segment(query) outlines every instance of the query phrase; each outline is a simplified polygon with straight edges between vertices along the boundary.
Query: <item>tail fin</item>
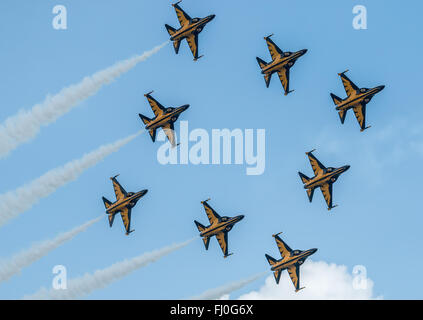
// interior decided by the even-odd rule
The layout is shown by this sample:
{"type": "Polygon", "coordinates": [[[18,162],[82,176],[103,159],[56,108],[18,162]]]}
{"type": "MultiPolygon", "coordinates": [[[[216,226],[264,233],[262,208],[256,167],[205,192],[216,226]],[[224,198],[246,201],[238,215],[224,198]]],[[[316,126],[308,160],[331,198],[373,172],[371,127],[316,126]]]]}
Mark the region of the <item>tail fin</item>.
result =
{"type": "Polygon", "coordinates": [[[272,266],[277,263],[277,260],[267,254],[265,254],[265,256],[267,259],[270,266],[272,266]]]}
{"type": "Polygon", "coordinates": [[[111,205],[113,203],[104,197],[102,197],[102,199],[104,203],[106,209],[108,209],[111,205]]]}
{"type": "Polygon", "coordinates": [[[170,36],[174,36],[173,35],[176,31],[176,29],[167,24],[165,24],[166,29],[170,36]]]}
{"type": "Polygon", "coordinates": [[[332,98],[335,105],[338,105],[344,100],[340,98],[339,97],[332,93],[330,94],[332,98]]]}
{"type": "Polygon", "coordinates": [[[199,232],[203,232],[205,230],[205,226],[198,222],[199,221],[194,221],[199,231],[199,232]]]}
{"type": "Polygon", "coordinates": [[[301,179],[304,184],[308,182],[310,179],[310,178],[303,174],[304,173],[298,172],[299,175],[301,179]]]}
{"type": "Polygon", "coordinates": [[[266,65],[267,67],[268,62],[267,64],[265,61],[258,57],[256,57],[258,63],[261,69],[263,69],[266,65]]]}

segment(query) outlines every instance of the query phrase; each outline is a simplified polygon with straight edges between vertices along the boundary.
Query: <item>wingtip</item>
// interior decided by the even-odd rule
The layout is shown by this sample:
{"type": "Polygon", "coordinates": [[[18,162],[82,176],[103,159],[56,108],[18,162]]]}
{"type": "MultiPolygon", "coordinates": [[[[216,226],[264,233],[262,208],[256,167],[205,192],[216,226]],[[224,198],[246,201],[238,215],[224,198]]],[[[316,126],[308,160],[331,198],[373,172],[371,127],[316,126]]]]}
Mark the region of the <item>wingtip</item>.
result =
{"type": "Polygon", "coordinates": [[[338,73],[339,76],[343,75],[349,71],[349,69],[346,69],[346,70],[340,73],[338,73]]]}
{"type": "Polygon", "coordinates": [[[230,254],[224,255],[224,257],[225,259],[230,256],[234,254],[232,253],[228,253],[230,254]]]}
{"type": "Polygon", "coordinates": [[[371,128],[371,126],[368,126],[363,129],[360,129],[360,132],[362,132],[369,128],[371,128]]]}
{"type": "Polygon", "coordinates": [[[306,155],[308,155],[313,152],[317,150],[315,149],[312,150],[308,152],[306,152],[306,155]]]}
{"type": "Polygon", "coordinates": [[[193,59],[193,61],[196,61],[203,57],[205,55],[201,55],[198,57],[193,59]]]}
{"type": "Polygon", "coordinates": [[[109,178],[112,180],[118,177],[120,174],[118,174],[112,177],[109,178]]]}
{"type": "Polygon", "coordinates": [[[281,232],[280,232],[276,234],[271,235],[273,236],[271,237],[275,237],[275,238],[281,234],[283,233],[281,232]]]}
{"type": "Polygon", "coordinates": [[[207,202],[212,199],[210,198],[209,198],[206,200],[200,202],[203,204],[207,202]]]}
{"type": "Polygon", "coordinates": [[[153,90],[145,94],[143,95],[146,96],[146,97],[154,92],[154,90],[153,90]]]}
{"type": "Polygon", "coordinates": [[[183,1],[181,0],[180,1],[176,1],[178,2],[172,4],[173,8],[174,7],[180,3],[181,2],[183,1]]]}
{"type": "Polygon", "coordinates": [[[265,41],[266,40],[274,35],[273,33],[269,35],[264,37],[265,41]]]}

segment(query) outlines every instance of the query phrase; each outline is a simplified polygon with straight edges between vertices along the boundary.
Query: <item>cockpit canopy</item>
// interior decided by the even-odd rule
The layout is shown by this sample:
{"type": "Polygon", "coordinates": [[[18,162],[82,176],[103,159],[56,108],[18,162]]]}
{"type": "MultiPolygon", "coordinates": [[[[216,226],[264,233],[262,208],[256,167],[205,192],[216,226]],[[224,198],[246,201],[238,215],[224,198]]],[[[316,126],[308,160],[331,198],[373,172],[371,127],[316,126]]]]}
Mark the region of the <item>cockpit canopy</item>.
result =
{"type": "Polygon", "coordinates": [[[295,250],[291,253],[294,255],[298,255],[302,252],[299,250],[295,250]]]}
{"type": "Polygon", "coordinates": [[[126,194],[128,195],[126,196],[132,196],[136,193],[132,192],[130,192],[126,194]]]}
{"type": "Polygon", "coordinates": [[[166,109],[166,112],[171,112],[175,109],[171,107],[170,107],[166,109]]]}
{"type": "Polygon", "coordinates": [[[284,56],[286,57],[291,55],[293,53],[289,52],[284,52],[284,56]]]}
{"type": "Polygon", "coordinates": [[[364,93],[368,91],[368,89],[366,88],[362,88],[358,91],[360,91],[360,93],[364,93]]]}
{"type": "Polygon", "coordinates": [[[329,172],[333,172],[334,170],[334,168],[332,167],[328,167],[326,171],[329,172]]]}
{"type": "Polygon", "coordinates": [[[200,18],[196,18],[198,17],[192,19],[193,24],[194,23],[201,21],[200,20],[200,18]]]}
{"type": "Polygon", "coordinates": [[[221,218],[221,221],[224,222],[228,221],[230,218],[226,216],[225,216],[221,218]]]}

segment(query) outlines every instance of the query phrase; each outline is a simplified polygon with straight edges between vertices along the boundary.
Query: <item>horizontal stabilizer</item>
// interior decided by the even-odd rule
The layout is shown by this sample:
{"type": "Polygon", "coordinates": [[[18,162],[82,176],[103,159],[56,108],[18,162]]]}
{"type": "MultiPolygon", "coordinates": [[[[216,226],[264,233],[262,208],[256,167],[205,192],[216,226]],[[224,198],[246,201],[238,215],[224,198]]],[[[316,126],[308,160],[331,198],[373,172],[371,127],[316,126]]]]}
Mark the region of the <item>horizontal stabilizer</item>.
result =
{"type": "Polygon", "coordinates": [[[267,254],[265,254],[265,256],[268,261],[269,265],[273,266],[273,265],[277,263],[277,260],[267,254]]]}
{"type": "Polygon", "coordinates": [[[339,112],[338,112],[341,123],[343,124],[345,120],[347,112],[347,110],[339,110],[339,112]]]}
{"type": "Polygon", "coordinates": [[[165,26],[170,36],[172,36],[176,31],[176,29],[167,24],[165,24],[165,26]]]}
{"type": "Polygon", "coordinates": [[[304,184],[306,183],[311,179],[308,177],[304,174],[300,172],[298,172],[299,175],[301,179],[304,184]]]}
{"type": "Polygon", "coordinates": [[[260,58],[258,57],[256,57],[258,63],[261,69],[263,69],[266,65],[267,67],[267,63],[260,58]]]}
{"type": "Polygon", "coordinates": [[[145,125],[148,125],[149,122],[151,122],[151,119],[141,114],[139,114],[139,116],[145,125]]]}
{"type": "Polygon", "coordinates": [[[205,226],[198,222],[199,221],[194,221],[199,231],[199,232],[203,232],[205,230],[205,226]]]}
{"type": "Polygon", "coordinates": [[[111,214],[108,214],[109,226],[112,227],[114,221],[115,215],[115,213],[111,214]]]}
{"type": "Polygon", "coordinates": [[[334,105],[338,105],[344,100],[340,98],[339,97],[332,93],[330,94],[332,99],[334,100],[332,101],[336,104],[334,105]]]}
{"type": "Polygon", "coordinates": [[[310,189],[307,189],[307,194],[310,202],[312,202],[314,192],[314,188],[310,189]]]}
{"type": "Polygon", "coordinates": [[[104,203],[106,209],[108,209],[111,205],[113,203],[104,197],[102,197],[102,199],[104,203]]]}

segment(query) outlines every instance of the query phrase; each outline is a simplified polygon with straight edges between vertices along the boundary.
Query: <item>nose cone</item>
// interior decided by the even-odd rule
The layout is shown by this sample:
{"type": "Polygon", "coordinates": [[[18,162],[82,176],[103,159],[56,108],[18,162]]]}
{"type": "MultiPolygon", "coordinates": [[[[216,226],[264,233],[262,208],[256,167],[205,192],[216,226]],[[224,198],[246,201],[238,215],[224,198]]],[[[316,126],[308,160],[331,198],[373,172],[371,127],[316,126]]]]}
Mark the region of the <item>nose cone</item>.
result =
{"type": "Polygon", "coordinates": [[[140,197],[144,196],[148,191],[149,190],[145,189],[139,192],[140,197]]]}
{"type": "Polygon", "coordinates": [[[187,105],[184,105],[179,108],[180,112],[183,112],[188,109],[190,105],[189,104],[185,104],[187,105]]]}
{"type": "Polygon", "coordinates": [[[241,221],[244,217],[244,215],[241,215],[237,216],[237,221],[241,221]]]}
{"type": "Polygon", "coordinates": [[[210,14],[207,18],[209,22],[210,21],[214,19],[215,17],[215,16],[213,13],[211,16],[210,14]]]}
{"type": "Polygon", "coordinates": [[[306,49],[304,49],[300,51],[301,55],[305,55],[303,54],[307,53],[308,50],[306,49]]]}
{"type": "Polygon", "coordinates": [[[347,171],[350,167],[350,165],[346,165],[343,167],[344,171],[347,171]]]}
{"type": "Polygon", "coordinates": [[[313,254],[319,249],[316,248],[312,248],[314,249],[310,249],[311,254],[313,254]]]}
{"type": "Polygon", "coordinates": [[[382,85],[375,88],[379,91],[378,92],[382,91],[385,87],[386,86],[382,85]]]}

